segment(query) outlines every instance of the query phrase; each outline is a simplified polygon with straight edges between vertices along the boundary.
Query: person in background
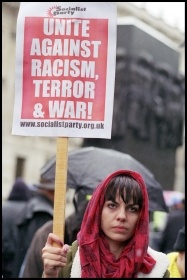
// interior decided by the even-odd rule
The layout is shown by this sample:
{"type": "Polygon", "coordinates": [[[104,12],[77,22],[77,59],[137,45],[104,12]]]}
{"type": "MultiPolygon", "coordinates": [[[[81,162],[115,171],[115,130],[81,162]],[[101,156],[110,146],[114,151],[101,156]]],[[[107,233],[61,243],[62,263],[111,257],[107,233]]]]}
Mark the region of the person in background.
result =
{"type": "Polygon", "coordinates": [[[32,193],[29,189],[23,178],[19,177],[21,178],[16,178],[8,197],[5,201],[2,202],[2,273],[4,278],[12,278],[13,265],[14,263],[16,250],[17,238],[17,227],[16,223],[20,215],[23,211],[31,197],[32,197],[32,193]]]}
{"type": "Polygon", "coordinates": [[[19,214],[16,221],[17,237],[15,245],[15,257],[12,269],[12,278],[18,278],[21,266],[33,237],[36,231],[44,224],[48,221],[53,219],[53,214],[54,192],[55,183],[54,179],[48,178],[46,175],[45,168],[42,167],[40,171],[40,178],[39,183],[33,185],[34,189],[33,194],[30,200],[26,204],[22,210],[19,214]]]}
{"type": "Polygon", "coordinates": [[[19,276],[19,278],[41,278],[43,270],[43,264],[42,257],[41,253],[42,249],[45,245],[46,240],[49,233],[52,232],[53,228],[53,220],[49,220],[36,231],[29,246],[27,253],[25,256],[24,260],[20,269],[19,276]]]}
{"type": "Polygon", "coordinates": [[[160,238],[160,242],[158,248],[158,250],[164,253],[169,253],[173,251],[173,246],[177,237],[178,232],[180,228],[182,228],[185,224],[185,199],[183,199],[183,200],[173,205],[172,209],[170,209],[170,211],[167,216],[165,225],[161,233],[160,238]]]}
{"type": "Polygon", "coordinates": [[[185,278],[185,226],[183,226],[183,228],[179,230],[176,241],[173,248],[173,252],[168,253],[167,255],[170,262],[169,268],[168,269],[170,272],[170,278],[185,278]]]}
{"type": "Polygon", "coordinates": [[[44,270],[42,277],[45,278],[133,278],[169,278],[169,271],[167,270],[169,263],[167,256],[160,252],[155,251],[148,246],[149,242],[149,225],[148,196],[146,187],[143,178],[139,173],[128,170],[119,170],[107,176],[107,177],[97,186],[92,195],[84,214],[80,230],[77,236],[77,240],[73,242],[71,246],[64,244],[59,237],[52,233],[49,234],[45,245],[42,250],[42,254],[44,270]],[[54,247],[55,242],[58,246],[54,247]]]}
{"type": "Polygon", "coordinates": [[[13,185],[11,190],[7,199],[9,201],[28,201],[32,196],[32,191],[30,189],[29,185],[26,184],[23,178],[19,177],[17,177],[13,185]]]}
{"type": "MultiPolygon", "coordinates": [[[[50,220],[38,229],[35,234],[30,245],[26,256],[23,263],[20,271],[19,278],[41,278],[43,271],[43,263],[42,256],[41,251],[42,253],[42,248],[44,247],[49,233],[53,232],[53,222],[54,221],[50,220]]],[[[66,218],[65,223],[65,232],[64,239],[65,243],[71,244],[72,242],[76,240],[77,234],[80,229],[81,224],[82,220],[86,207],[88,203],[88,200],[85,200],[78,203],[76,211],[66,218]]]]}

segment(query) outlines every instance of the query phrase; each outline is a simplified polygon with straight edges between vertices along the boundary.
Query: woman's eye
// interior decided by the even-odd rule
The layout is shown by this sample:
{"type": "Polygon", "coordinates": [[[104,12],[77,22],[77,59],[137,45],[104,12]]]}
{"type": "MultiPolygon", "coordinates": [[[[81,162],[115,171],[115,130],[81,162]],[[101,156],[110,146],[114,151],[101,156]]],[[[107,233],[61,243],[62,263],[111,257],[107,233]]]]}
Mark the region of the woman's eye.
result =
{"type": "Polygon", "coordinates": [[[109,202],[108,207],[112,209],[116,207],[116,204],[112,203],[110,203],[109,202]]]}
{"type": "Polygon", "coordinates": [[[127,207],[127,210],[130,212],[138,212],[139,211],[139,207],[133,206],[129,206],[131,207],[127,207]]]}

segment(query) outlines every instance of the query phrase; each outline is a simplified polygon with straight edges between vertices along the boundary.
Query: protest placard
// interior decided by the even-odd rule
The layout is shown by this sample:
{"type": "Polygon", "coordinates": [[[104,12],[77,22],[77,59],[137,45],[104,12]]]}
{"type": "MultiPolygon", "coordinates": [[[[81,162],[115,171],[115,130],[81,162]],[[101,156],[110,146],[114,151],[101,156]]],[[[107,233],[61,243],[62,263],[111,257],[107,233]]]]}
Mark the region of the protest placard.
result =
{"type": "Polygon", "coordinates": [[[95,2],[90,3],[84,2],[46,2],[42,3],[28,2],[21,2],[17,23],[16,44],[16,69],[15,92],[15,101],[12,134],[27,136],[79,137],[88,138],[111,138],[112,115],[113,111],[114,85],[116,54],[116,3],[103,2],[99,3],[95,2]]]}
{"type": "Polygon", "coordinates": [[[99,138],[111,138],[111,132],[113,108],[116,54],[116,23],[117,15],[115,2],[90,2],[21,2],[18,15],[16,37],[16,59],[15,100],[12,131],[12,135],[57,137],[57,148],[55,182],[55,192],[53,226],[53,232],[64,239],[64,226],[67,172],[68,137],[99,138]]]}

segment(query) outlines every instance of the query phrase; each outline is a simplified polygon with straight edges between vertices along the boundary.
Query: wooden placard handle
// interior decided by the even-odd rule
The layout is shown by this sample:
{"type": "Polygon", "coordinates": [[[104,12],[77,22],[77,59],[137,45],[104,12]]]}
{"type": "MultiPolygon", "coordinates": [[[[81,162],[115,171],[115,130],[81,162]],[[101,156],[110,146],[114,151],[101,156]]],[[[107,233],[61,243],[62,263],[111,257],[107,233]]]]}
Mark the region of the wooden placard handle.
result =
{"type": "Polygon", "coordinates": [[[53,223],[53,233],[55,234],[62,239],[63,243],[64,242],[64,238],[65,218],[66,196],[67,176],[68,151],[68,138],[64,137],[65,138],[57,138],[56,162],[55,184],[54,204],[53,223]]]}

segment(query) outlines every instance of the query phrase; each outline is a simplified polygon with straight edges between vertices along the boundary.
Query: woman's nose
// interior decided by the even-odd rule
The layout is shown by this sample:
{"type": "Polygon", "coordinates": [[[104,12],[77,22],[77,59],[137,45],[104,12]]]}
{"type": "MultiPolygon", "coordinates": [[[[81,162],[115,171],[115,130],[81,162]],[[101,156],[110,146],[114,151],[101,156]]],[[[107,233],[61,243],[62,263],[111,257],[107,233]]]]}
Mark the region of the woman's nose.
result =
{"type": "Polygon", "coordinates": [[[123,207],[119,208],[119,210],[117,214],[117,219],[124,220],[128,217],[127,216],[126,214],[127,214],[125,209],[126,208],[123,207]]]}

